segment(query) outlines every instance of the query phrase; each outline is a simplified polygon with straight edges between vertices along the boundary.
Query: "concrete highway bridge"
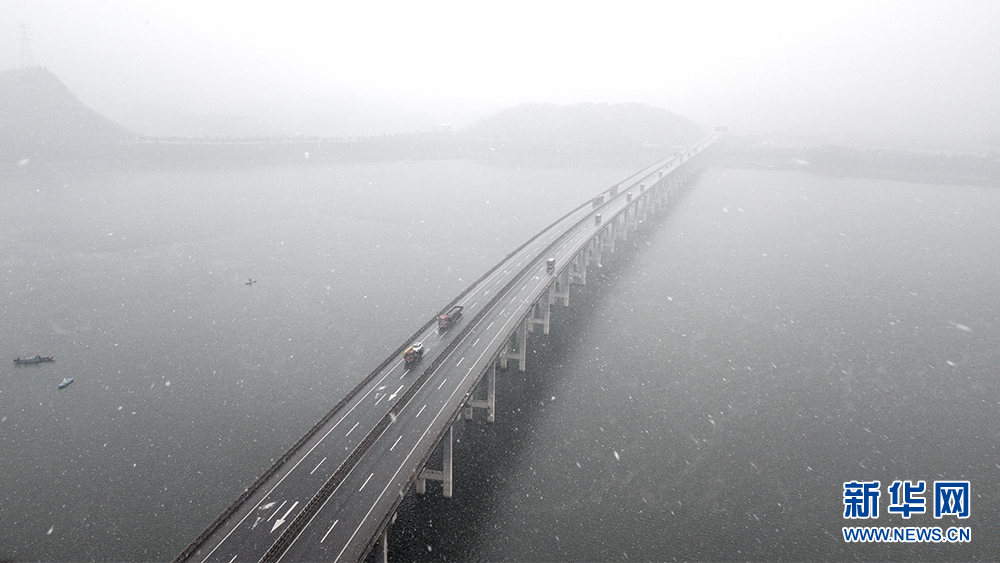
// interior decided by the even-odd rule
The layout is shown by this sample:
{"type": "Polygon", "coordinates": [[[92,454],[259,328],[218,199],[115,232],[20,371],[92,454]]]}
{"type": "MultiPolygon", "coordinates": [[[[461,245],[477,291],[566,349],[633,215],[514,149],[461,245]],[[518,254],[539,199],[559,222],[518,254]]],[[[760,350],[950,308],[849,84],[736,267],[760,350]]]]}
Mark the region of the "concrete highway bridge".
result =
{"type": "Polygon", "coordinates": [[[516,249],[445,307],[442,314],[456,305],[464,307],[461,319],[446,329],[439,328],[437,317],[428,321],[330,410],[191,543],[174,562],[309,561],[358,561],[380,548],[384,561],[387,553],[386,531],[394,520],[397,507],[411,487],[423,495],[428,480],[442,481],[444,497],[452,496],[452,424],[463,416],[471,419],[475,408],[485,409],[488,421],[494,418],[496,370],[514,362],[524,371],[529,334],[538,329],[548,335],[551,308],[559,301],[568,306],[572,284],[586,284],[588,268],[601,266],[602,257],[628,238],[648,216],[671,204],[696,175],[701,153],[715,141],[713,135],[650,166],[577,207],[516,249]],[[421,359],[407,364],[402,355],[416,341],[426,349],[421,359]],[[427,468],[428,459],[441,448],[442,468],[427,468]]]}

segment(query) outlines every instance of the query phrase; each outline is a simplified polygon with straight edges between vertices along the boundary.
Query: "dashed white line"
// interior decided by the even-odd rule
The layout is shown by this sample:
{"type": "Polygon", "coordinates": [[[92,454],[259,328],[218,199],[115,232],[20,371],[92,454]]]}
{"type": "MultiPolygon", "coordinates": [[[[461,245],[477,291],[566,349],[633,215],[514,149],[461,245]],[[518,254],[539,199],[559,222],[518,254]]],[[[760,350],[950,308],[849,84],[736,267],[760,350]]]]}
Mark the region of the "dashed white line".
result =
{"type": "Polygon", "coordinates": [[[425,404],[418,412],[415,416],[414,418],[415,418],[419,417],[422,412],[423,412],[427,405],[425,404]]]}
{"type": "Polygon", "coordinates": [[[359,421],[350,429],[346,435],[345,433],[345,437],[350,435],[349,434],[360,424],[360,421],[359,421]]]}
{"type": "Polygon", "coordinates": [[[374,474],[372,473],[365,481],[363,485],[359,488],[359,492],[364,489],[367,484],[370,480],[374,474]]]}
{"type": "Polygon", "coordinates": [[[478,338],[477,339],[473,345],[474,348],[479,342],[480,342],[481,338],[482,337],[478,338]]]}
{"type": "Polygon", "coordinates": [[[234,556],[229,562],[229,563],[233,563],[233,561],[235,561],[238,556],[239,555],[234,555],[234,556]]]}
{"type": "Polygon", "coordinates": [[[440,390],[443,386],[447,380],[447,378],[445,378],[441,383],[437,389],[440,390]]]}
{"type": "Polygon", "coordinates": [[[326,461],[327,457],[324,457],[314,468],[310,473],[310,475],[312,474],[326,461]]]}
{"type": "Polygon", "coordinates": [[[458,367],[464,361],[465,357],[464,356],[456,363],[456,367],[458,367]]]}
{"type": "Polygon", "coordinates": [[[394,443],[392,447],[390,447],[390,451],[392,451],[399,442],[401,440],[402,436],[399,436],[395,442],[394,443]]]}
{"type": "Polygon", "coordinates": [[[339,522],[339,518],[338,520],[335,520],[333,524],[324,535],[320,542],[321,543],[322,543],[337,524],[339,522]]]}

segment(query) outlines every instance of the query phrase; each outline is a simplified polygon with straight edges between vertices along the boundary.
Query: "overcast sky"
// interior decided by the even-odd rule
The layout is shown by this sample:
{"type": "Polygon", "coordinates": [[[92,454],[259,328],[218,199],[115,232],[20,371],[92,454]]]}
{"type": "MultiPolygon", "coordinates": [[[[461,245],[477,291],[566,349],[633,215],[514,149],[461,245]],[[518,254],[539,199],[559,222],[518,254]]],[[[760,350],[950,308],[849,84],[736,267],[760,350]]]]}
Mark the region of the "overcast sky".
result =
{"type": "Polygon", "coordinates": [[[168,107],[184,113],[240,113],[267,105],[303,106],[330,96],[391,102],[398,107],[433,109],[444,121],[461,121],[522,102],[640,102],[669,109],[707,125],[729,125],[741,133],[827,133],[861,137],[891,131],[898,135],[983,136],[1000,134],[1000,1],[669,2],[419,1],[248,2],[109,0],[0,0],[0,69],[21,65],[20,23],[28,24],[34,63],[46,66],[87,104],[115,119],[134,107],[168,107]]]}

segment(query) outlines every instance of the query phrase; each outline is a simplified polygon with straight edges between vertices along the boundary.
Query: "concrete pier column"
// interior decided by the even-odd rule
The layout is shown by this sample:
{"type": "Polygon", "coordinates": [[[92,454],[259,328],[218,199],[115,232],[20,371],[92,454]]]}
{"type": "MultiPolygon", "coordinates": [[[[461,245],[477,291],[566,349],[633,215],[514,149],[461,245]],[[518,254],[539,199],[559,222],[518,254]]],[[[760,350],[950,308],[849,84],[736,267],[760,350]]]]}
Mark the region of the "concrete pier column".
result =
{"type": "Polygon", "coordinates": [[[595,238],[591,239],[586,248],[587,256],[587,264],[594,263],[599,268],[603,267],[601,263],[603,246],[601,242],[601,234],[599,233],[595,238]]]}
{"type": "Polygon", "coordinates": [[[575,256],[573,264],[574,264],[576,272],[576,277],[580,285],[586,285],[587,265],[586,252],[587,254],[587,248],[585,248],[575,256]]]}
{"type": "Polygon", "coordinates": [[[617,229],[618,219],[616,218],[610,222],[604,233],[602,245],[614,255],[615,249],[615,244],[617,236],[617,229]]]}
{"type": "Polygon", "coordinates": [[[518,330],[519,336],[520,336],[518,345],[519,349],[519,370],[523,372],[526,370],[526,351],[527,329],[527,318],[521,325],[518,330]]]}
{"type": "Polygon", "coordinates": [[[528,331],[532,333],[535,325],[543,325],[543,334],[549,334],[550,305],[548,296],[542,296],[544,297],[533,305],[528,317],[528,331]]]}
{"type": "Polygon", "coordinates": [[[526,351],[527,328],[530,321],[526,318],[520,323],[506,343],[499,357],[502,369],[506,369],[508,364],[508,360],[517,360],[519,363],[519,371],[525,371],[526,351]]]}
{"type": "Polygon", "coordinates": [[[451,499],[453,491],[453,425],[449,427],[446,440],[444,444],[443,465],[443,496],[451,499]]]}
{"type": "Polygon", "coordinates": [[[553,295],[553,299],[563,298],[563,307],[569,307],[569,302],[571,279],[571,275],[570,271],[572,267],[572,262],[565,267],[563,271],[559,273],[551,290],[553,295]]]}
{"type": "Polygon", "coordinates": [[[447,498],[452,498],[453,478],[453,448],[452,444],[453,432],[453,426],[449,426],[446,436],[442,440],[443,451],[441,471],[424,468],[417,477],[416,488],[418,494],[426,494],[426,481],[431,480],[442,481],[443,487],[443,496],[447,498]]]}
{"type": "Polygon", "coordinates": [[[485,408],[487,411],[487,422],[494,422],[495,418],[495,399],[496,393],[495,389],[496,377],[496,364],[494,361],[486,374],[486,379],[487,395],[485,400],[470,399],[467,404],[468,406],[465,413],[466,420],[471,420],[473,417],[473,408],[485,408]]]}
{"type": "Polygon", "coordinates": [[[387,558],[388,553],[387,528],[382,532],[380,539],[382,559],[382,563],[387,563],[388,557],[387,558]]]}

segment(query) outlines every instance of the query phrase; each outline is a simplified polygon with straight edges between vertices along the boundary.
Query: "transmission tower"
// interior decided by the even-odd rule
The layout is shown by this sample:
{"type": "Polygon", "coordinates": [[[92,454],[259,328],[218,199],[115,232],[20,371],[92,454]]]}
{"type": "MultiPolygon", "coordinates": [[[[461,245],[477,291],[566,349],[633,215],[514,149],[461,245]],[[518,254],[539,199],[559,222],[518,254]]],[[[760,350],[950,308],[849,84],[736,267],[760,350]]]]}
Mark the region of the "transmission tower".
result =
{"type": "Polygon", "coordinates": [[[20,24],[21,34],[21,68],[28,68],[34,66],[33,60],[30,48],[30,41],[28,35],[28,24],[20,24]]]}

